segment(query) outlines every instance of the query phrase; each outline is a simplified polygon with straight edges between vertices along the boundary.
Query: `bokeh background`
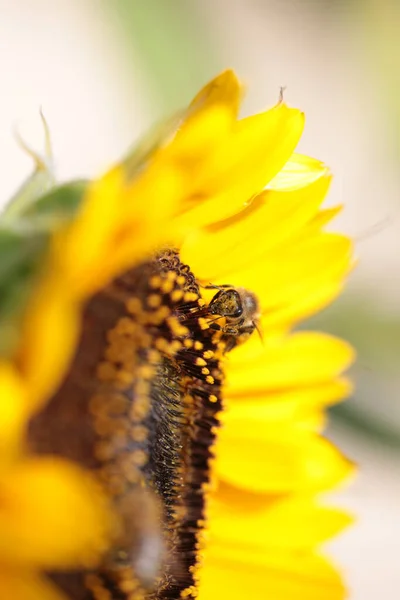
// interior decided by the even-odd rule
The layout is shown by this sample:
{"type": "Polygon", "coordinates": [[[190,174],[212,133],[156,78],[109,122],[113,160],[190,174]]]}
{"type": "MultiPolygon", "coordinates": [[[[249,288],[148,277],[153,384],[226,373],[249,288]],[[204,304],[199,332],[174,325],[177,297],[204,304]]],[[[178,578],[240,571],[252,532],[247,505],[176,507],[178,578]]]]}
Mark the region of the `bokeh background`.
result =
{"type": "Polygon", "coordinates": [[[329,434],[360,466],[360,476],[351,487],[337,495],[337,501],[358,514],[358,525],[329,546],[332,553],[345,567],[353,600],[398,600],[400,585],[400,225],[400,2],[393,0],[37,0],[0,0],[0,202],[5,202],[32,168],[29,158],[15,144],[14,126],[33,147],[41,149],[44,138],[37,112],[41,106],[51,127],[58,176],[62,179],[99,174],[129,146],[151,124],[185,104],[203,83],[228,66],[235,68],[248,88],[243,114],[275,104],[281,86],[286,86],[285,99],[291,105],[301,107],[307,114],[306,130],[298,150],[322,159],[330,165],[336,177],[328,203],[344,203],[345,210],[335,225],[355,237],[359,265],[342,299],[312,321],[312,325],[345,337],[357,347],[359,359],[353,373],[358,389],[352,401],[332,410],[329,434]]]}

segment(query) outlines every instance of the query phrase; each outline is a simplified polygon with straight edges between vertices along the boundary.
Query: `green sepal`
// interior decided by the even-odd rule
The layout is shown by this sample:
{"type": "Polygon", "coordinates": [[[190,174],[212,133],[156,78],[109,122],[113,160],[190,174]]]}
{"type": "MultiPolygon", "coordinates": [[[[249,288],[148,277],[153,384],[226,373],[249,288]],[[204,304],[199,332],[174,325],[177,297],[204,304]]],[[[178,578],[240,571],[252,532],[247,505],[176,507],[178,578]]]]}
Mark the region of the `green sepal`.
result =
{"type": "Polygon", "coordinates": [[[87,187],[87,182],[71,182],[58,187],[54,187],[46,194],[25,205],[12,219],[0,217],[0,357],[10,356],[16,349],[19,339],[19,334],[24,313],[42,268],[47,254],[52,233],[72,220],[80,206],[87,187]]]}
{"type": "Polygon", "coordinates": [[[8,356],[15,351],[19,338],[19,334],[23,313],[47,249],[50,236],[48,232],[33,232],[28,233],[21,230],[9,228],[5,229],[0,229],[0,357],[8,356]]]}

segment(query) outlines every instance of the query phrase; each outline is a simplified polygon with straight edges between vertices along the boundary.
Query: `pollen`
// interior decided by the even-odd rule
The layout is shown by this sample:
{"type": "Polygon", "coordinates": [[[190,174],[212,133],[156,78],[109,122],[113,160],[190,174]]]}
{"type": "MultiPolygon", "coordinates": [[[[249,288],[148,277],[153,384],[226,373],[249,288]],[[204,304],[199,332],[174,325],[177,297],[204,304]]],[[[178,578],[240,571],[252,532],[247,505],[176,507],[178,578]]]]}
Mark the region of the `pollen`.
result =
{"type": "Polygon", "coordinates": [[[149,284],[153,289],[157,289],[160,288],[163,281],[160,275],[155,275],[150,278],[149,284]]]}
{"type": "Polygon", "coordinates": [[[200,357],[197,357],[195,363],[198,366],[206,366],[207,364],[206,360],[200,357]]]}
{"type": "Polygon", "coordinates": [[[199,323],[199,325],[202,330],[206,330],[209,329],[209,325],[206,319],[202,317],[199,317],[198,321],[199,323]]]}
{"type": "Polygon", "coordinates": [[[138,315],[142,310],[142,303],[140,299],[136,297],[130,297],[126,302],[125,304],[127,311],[133,315],[138,315]]]}
{"type": "Polygon", "coordinates": [[[181,337],[189,335],[189,331],[187,327],[183,326],[179,321],[177,317],[173,316],[172,316],[168,318],[168,325],[170,328],[172,333],[177,337],[181,337]]]}
{"type": "Polygon", "coordinates": [[[158,294],[152,294],[148,296],[147,301],[147,305],[152,308],[158,308],[162,302],[162,296],[158,294]]]}
{"type": "Polygon", "coordinates": [[[182,289],[176,289],[172,291],[170,295],[172,303],[173,302],[178,302],[183,299],[184,293],[182,289]]]}
{"type": "Polygon", "coordinates": [[[174,281],[170,279],[165,279],[167,280],[163,281],[160,287],[161,291],[165,294],[169,294],[172,290],[174,286],[174,281]]]}
{"type": "Polygon", "coordinates": [[[185,292],[184,295],[184,301],[187,302],[193,302],[197,300],[198,300],[199,297],[197,293],[193,292],[185,292]]]}
{"type": "Polygon", "coordinates": [[[132,439],[137,442],[143,442],[147,439],[148,435],[148,429],[142,425],[138,425],[133,427],[130,434],[132,439]]]}

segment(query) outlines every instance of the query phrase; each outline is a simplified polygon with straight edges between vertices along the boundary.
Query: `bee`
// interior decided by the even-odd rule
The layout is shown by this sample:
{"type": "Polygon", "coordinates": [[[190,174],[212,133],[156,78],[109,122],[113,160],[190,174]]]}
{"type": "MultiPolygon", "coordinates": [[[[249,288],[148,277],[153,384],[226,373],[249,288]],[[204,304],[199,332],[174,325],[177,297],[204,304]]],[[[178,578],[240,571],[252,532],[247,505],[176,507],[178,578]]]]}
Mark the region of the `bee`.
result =
{"type": "Polygon", "coordinates": [[[223,337],[226,343],[226,351],[230,351],[237,345],[245,341],[256,329],[260,335],[258,325],[260,314],[260,309],[258,300],[254,293],[242,287],[227,286],[207,286],[210,288],[216,288],[218,291],[211,300],[208,306],[207,312],[211,315],[225,318],[225,324],[222,326],[214,322],[210,327],[222,331],[223,337]]]}

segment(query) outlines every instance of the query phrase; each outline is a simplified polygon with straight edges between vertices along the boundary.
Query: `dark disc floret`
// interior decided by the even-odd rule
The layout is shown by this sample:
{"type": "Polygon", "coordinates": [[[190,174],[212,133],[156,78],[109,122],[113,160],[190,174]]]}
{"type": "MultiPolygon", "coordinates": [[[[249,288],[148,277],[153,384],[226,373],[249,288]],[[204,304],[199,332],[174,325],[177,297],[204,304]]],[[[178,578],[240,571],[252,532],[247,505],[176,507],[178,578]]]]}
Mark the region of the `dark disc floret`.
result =
{"type": "Polygon", "coordinates": [[[100,565],[95,570],[52,574],[53,579],[75,600],[136,600],[147,598],[171,600],[195,595],[199,535],[204,524],[206,487],[210,479],[210,462],[221,403],[222,370],[221,361],[225,348],[222,332],[209,326],[209,312],[193,273],[181,262],[177,251],[166,250],[119,277],[91,299],[84,311],[82,336],[71,368],[61,387],[41,414],[32,421],[30,428],[30,444],[34,452],[58,454],[76,462],[92,471],[112,501],[122,525],[121,532],[100,565]]]}

